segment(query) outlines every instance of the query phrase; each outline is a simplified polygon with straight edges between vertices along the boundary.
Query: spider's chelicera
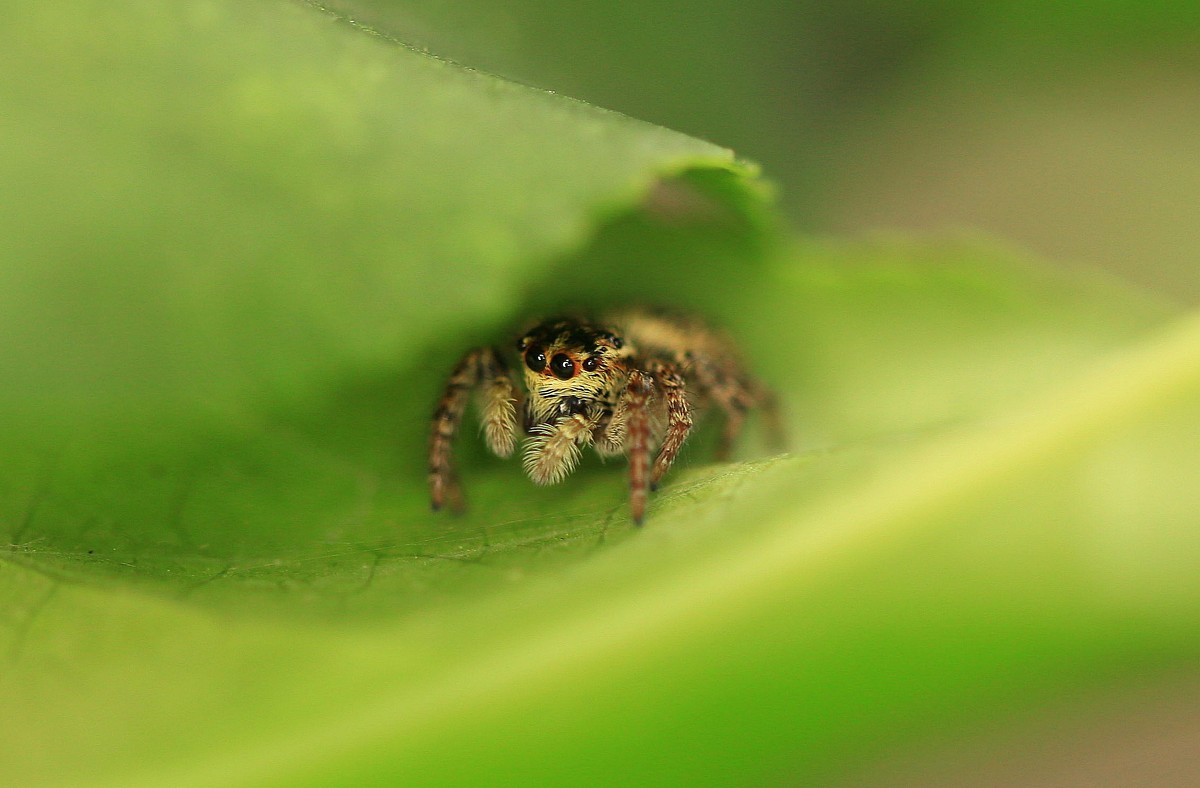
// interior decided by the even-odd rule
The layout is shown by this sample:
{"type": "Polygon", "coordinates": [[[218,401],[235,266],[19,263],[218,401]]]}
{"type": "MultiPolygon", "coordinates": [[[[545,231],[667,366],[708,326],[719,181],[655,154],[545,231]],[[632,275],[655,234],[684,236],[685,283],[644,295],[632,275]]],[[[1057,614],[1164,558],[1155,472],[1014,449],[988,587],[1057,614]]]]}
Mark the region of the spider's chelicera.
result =
{"type": "Polygon", "coordinates": [[[630,469],[630,502],[633,521],[642,523],[648,494],[668,471],[692,428],[694,414],[713,404],[725,418],[718,451],[719,458],[726,458],[750,408],[764,408],[772,437],[779,441],[779,421],[771,394],[744,370],[730,341],[695,319],[633,310],[596,323],[574,318],[557,318],[541,323],[519,338],[514,349],[519,355],[524,394],[514,382],[503,352],[497,347],[476,348],[465,355],[453,371],[433,417],[429,476],[433,509],[438,510],[446,503],[461,511],[463,499],[452,461],[452,443],[471,390],[480,389],[484,441],[492,452],[506,458],[514,452],[518,431],[525,435],[523,454],[525,471],[536,484],[555,484],[573,471],[585,446],[591,445],[601,456],[627,455],[630,469]]]}

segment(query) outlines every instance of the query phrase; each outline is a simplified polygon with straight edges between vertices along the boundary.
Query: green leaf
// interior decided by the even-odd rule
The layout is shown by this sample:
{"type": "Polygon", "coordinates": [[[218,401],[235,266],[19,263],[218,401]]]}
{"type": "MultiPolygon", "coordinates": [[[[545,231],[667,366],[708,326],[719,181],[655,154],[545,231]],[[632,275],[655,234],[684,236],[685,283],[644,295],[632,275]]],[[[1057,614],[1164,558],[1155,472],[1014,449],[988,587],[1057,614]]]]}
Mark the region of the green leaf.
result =
{"type": "Polygon", "coordinates": [[[1038,267],[980,241],[790,244],[774,223],[767,189],[728,150],[434,60],[296,4],[215,2],[177,6],[130,2],[19,9],[0,32],[0,187],[11,210],[0,213],[0,413],[0,530],[12,545],[0,558],[0,702],[12,723],[0,743],[8,781],[83,784],[500,783],[803,781],[841,775],[905,742],[1040,708],[1082,690],[1107,690],[1196,659],[1199,540],[1195,537],[1200,324],[1113,281],[1038,267]],[[653,502],[644,529],[629,523],[622,463],[589,462],[564,485],[535,489],[516,466],[484,455],[467,429],[459,445],[471,511],[461,519],[429,513],[424,483],[426,421],[446,372],[467,346],[507,339],[523,319],[574,305],[595,308],[633,301],[690,307],[730,330],[786,405],[793,452],[764,458],[759,436],[748,434],[739,463],[713,465],[703,432],[653,502]]]}

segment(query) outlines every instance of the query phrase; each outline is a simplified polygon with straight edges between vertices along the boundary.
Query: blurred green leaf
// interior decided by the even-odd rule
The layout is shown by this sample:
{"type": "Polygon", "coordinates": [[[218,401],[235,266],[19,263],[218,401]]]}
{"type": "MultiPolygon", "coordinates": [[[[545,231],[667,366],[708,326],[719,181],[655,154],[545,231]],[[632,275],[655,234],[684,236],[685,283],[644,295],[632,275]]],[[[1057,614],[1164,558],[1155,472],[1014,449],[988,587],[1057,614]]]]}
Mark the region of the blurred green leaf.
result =
{"type": "Polygon", "coordinates": [[[977,241],[790,244],[773,221],[767,189],[726,151],[634,120],[435,61],[301,4],[216,2],[175,7],[133,3],[21,8],[0,32],[0,189],[12,210],[0,213],[0,409],[0,530],[12,544],[0,558],[0,702],[13,722],[0,746],[11,782],[202,784],[413,782],[613,782],[618,775],[686,782],[795,782],[838,775],[903,743],[1193,663],[1197,649],[1196,447],[1200,445],[1200,326],[1102,276],[1051,274],[977,241]],[[463,472],[473,509],[462,519],[428,513],[423,458],[428,413],[447,370],[469,345],[506,339],[524,318],[567,307],[636,301],[695,308],[732,332],[787,406],[794,453],[763,459],[751,434],[741,463],[710,465],[703,433],[653,503],[644,530],[629,525],[621,464],[588,463],[564,485],[542,490],[462,436],[463,472]]]}

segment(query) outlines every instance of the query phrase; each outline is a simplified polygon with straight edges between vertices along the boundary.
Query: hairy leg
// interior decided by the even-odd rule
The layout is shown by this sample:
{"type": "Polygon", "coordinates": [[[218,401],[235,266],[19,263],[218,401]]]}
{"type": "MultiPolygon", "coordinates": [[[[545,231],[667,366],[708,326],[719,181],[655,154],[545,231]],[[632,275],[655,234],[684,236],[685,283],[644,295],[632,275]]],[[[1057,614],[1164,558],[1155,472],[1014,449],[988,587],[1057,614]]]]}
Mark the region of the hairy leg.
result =
{"type": "Polygon", "coordinates": [[[498,352],[492,347],[474,349],[465,355],[452,371],[433,416],[429,448],[429,479],[432,508],[436,511],[448,502],[454,512],[464,509],[464,501],[453,464],[452,445],[463,415],[470,391],[483,380],[487,381],[483,411],[485,439],[492,450],[503,457],[506,444],[510,455],[515,429],[515,403],[514,388],[498,352]]]}
{"type": "Polygon", "coordinates": [[[453,370],[433,416],[429,450],[429,479],[432,509],[440,510],[448,498],[455,511],[462,508],[462,498],[453,465],[452,452],[452,443],[462,417],[470,389],[475,385],[478,379],[478,357],[481,351],[477,349],[468,353],[453,370]]]}
{"type": "Polygon", "coordinates": [[[593,440],[596,451],[603,457],[615,456],[624,453],[627,433],[628,404],[622,397],[609,413],[603,415],[593,433],[593,440]]]}
{"type": "Polygon", "coordinates": [[[623,398],[627,409],[626,424],[630,470],[630,501],[632,518],[639,526],[644,518],[649,485],[650,417],[648,406],[653,390],[653,382],[648,374],[635,370],[630,374],[626,390],[623,398]]]}
{"type": "Polygon", "coordinates": [[[716,451],[718,461],[725,461],[729,458],[733,445],[743,426],[748,405],[745,387],[738,377],[737,370],[729,365],[707,357],[701,356],[694,359],[692,368],[695,379],[704,392],[723,412],[725,420],[716,451]]]}
{"type": "Polygon", "coordinates": [[[773,452],[781,452],[786,450],[788,446],[787,433],[777,398],[773,392],[756,382],[752,382],[752,393],[754,397],[756,406],[761,409],[763,416],[763,428],[766,440],[766,444],[773,452]]]}
{"type": "Polygon", "coordinates": [[[517,407],[518,403],[516,389],[501,355],[495,348],[487,348],[479,360],[480,374],[483,384],[481,410],[481,419],[485,443],[492,452],[503,458],[511,456],[514,449],[517,426],[517,407]]]}
{"type": "Polygon", "coordinates": [[[690,405],[687,398],[683,379],[676,366],[672,364],[661,363],[651,367],[654,379],[665,400],[667,416],[667,424],[661,447],[654,464],[650,488],[654,490],[674,461],[681,447],[690,433],[693,423],[690,405]]]}

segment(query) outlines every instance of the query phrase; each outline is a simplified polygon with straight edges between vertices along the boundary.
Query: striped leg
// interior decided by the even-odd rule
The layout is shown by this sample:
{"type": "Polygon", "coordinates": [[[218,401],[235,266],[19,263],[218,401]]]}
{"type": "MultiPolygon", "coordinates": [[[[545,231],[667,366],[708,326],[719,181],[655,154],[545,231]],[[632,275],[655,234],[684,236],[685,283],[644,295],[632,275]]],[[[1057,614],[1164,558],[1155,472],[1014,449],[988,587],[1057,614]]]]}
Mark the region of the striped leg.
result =
{"type": "Polygon", "coordinates": [[[670,364],[659,364],[652,368],[655,380],[664,397],[667,415],[667,425],[662,444],[654,464],[651,482],[651,489],[656,489],[663,476],[671,466],[689,434],[693,424],[690,406],[685,392],[684,381],[677,368],[670,364]]]}
{"type": "Polygon", "coordinates": [[[625,394],[627,408],[626,427],[628,439],[628,453],[630,468],[630,501],[632,518],[639,526],[644,518],[649,485],[649,459],[651,435],[649,403],[653,388],[652,379],[645,373],[635,370],[630,373],[625,394]]]}
{"type": "Polygon", "coordinates": [[[760,408],[763,415],[763,428],[765,432],[766,444],[772,452],[784,452],[788,446],[788,436],[777,398],[773,392],[754,382],[752,386],[752,393],[754,397],[756,406],[760,408]]]}
{"type": "Polygon", "coordinates": [[[482,379],[487,381],[483,414],[485,439],[491,449],[502,456],[510,455],[515,438],[516,406],[514,388],[498,352],[493,348],[478,348],[468,353],[453,370],[433,416],[429,449],[429,479],[432,508],[436,511],[448,502],[452,510],[461,511],[465,505],[453,463],[452,443],[461,421],[469,393],[482,379]]]}
{"type": "Polygon", "coordinates": [[[717,460],[721,462],[728,461],[732,453],[732,449],[737,437],[741,433],[746,417],[746,407],[739,400],[734,399],[726,401],[718,400],[726,415],[725,422],[717,444],[716,455],[717,460]]]}
{"type": "Polygon", "coordinates": [[[734,442],[741,431],[749,405],[746,388],[738,378],[736,371],[715,364],[704,358],[698,358],[692,367],[698,382],[708,396],[725,414],[725,422],[719,440],[716,453],[718,461],[726,461],[730,456],[734,442]]]}

